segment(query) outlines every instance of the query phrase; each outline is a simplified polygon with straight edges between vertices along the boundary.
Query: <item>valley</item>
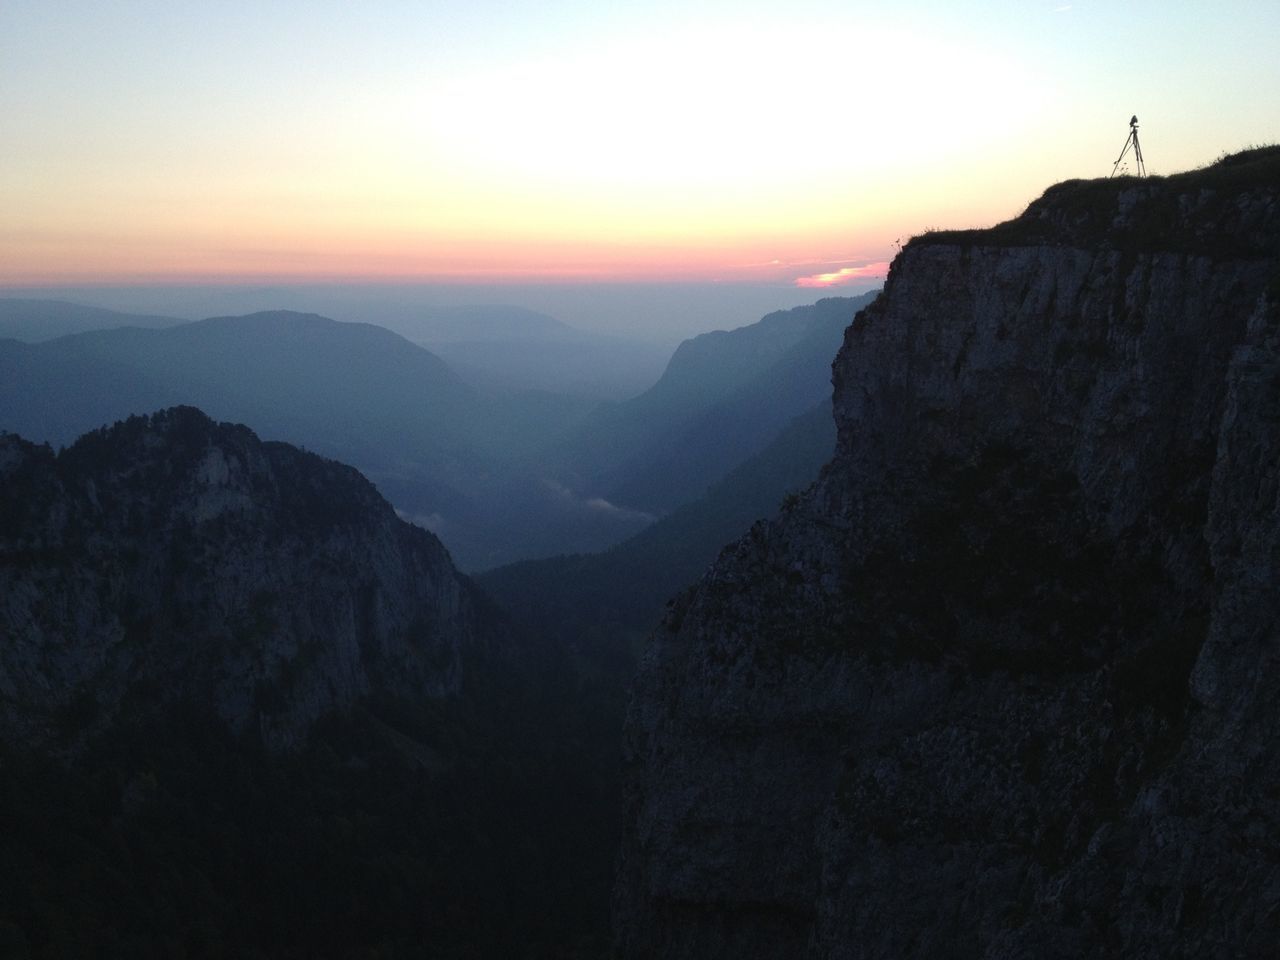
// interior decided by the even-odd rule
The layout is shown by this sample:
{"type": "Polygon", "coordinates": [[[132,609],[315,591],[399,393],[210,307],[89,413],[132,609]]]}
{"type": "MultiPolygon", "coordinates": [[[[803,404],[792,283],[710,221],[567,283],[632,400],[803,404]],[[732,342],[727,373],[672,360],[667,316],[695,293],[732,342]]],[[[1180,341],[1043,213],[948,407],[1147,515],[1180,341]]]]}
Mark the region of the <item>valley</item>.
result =
{"type": "MultiPolygon", "coordinates": [[[[133,326],[82,332],[39,342],[0,341],[0,427],[37,442],[68,445],[84,432],[130,416],[182,403],[353,465],[365,473],[407,518],[438,532],[464,570],[485,569],[518,560],[603,549],[643,529],[659,515],[694,498],[773,438],[787,421],[824,397],[824,376],[842,329],[864,298],[798,309],[726,332],[706,335],[683,344],[658,382],[629,400],[612,401],[573,391],[589,358],[574,364],[526,348],[530,342],[556,348],[601,342],[537,314],[491,309],[437,313],[426,335],[453,337],[470,323],[491,372],[468,382],[442,357],[381,327],[283,311],[210,319],[155,329],[133,326]],[[511,368],[517,357],[520,368],[494,387],[495,370],[511,368]]],[[[83,309],[17,300],[31,320],[54,324],[57,310],[78,318],[83,309]]],[[[651,369],[647,352],[639,349],[635,376],[651,369]]]]}
{"type": "Polygon", "coordinates": [[[383,956],[415,956],[426,939],[439,956],[597,956],[607,947],[609,891],[618,844],[619,732],[635,663],[669,596],[695,579],[721,546],[813,480],[835,442],[824,372],[845,324],[870,295],[769,316],[762,323],[688,342],[655,387],[626,402],[596,402],[586,414],[562,398],[504,407],[500,393],[466,381],[431,353],[384,330],[282,312],[167,327],[90,331],[34,343],[0,343],[7,434],[0,450],[0,570],[4,587],[0,761],[19,778],[0,800],[5,821],[26,824],[2,849],[16,883],[5,887],[0,942],[15,951],[332,957],[377,948],[383,956]],[[527,523],[564,555],[512,564],[470,580],[453,570],[446,542],[403,520],[361,475],[327,457],[355,454],[369,478],[440,516],[484,492],[467,479],[497,469],[551,471],[605,488],[627,474],[625,457],[679,455],[672,438],[708,436],[720,426],[727,441],[696,452],[693,469],[644,479],[668,515],[643,514],[638,533],[593,556],[533,509],[527,523]],[[279,436],[307,439],[307,453],[180,405],[144,417],[132,412],[182,402],[255,419],[279,436]],[[611,428],[645,440],[630,447],[599,442],[611,428]],[[78,840],[72,849],[49,844],[68,828],[78,840]],[[497,455],[502,434],[526,446],[497,455]],[[804,390],[794,386],[806,364],[815,375],[804,390]]]}

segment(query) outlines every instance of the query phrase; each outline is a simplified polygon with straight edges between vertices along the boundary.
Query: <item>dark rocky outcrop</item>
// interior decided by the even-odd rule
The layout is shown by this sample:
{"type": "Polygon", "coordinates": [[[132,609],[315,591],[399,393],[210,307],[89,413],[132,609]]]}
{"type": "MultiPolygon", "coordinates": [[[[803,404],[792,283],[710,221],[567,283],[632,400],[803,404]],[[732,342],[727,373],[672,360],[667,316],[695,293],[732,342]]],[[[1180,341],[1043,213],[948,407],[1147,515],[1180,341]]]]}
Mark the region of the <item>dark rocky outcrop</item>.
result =
{"type": "Polygon", "coordinates": [[[1075,182],[1052,188],[1020,218],[988,231],[931,234],[910,242],[895,262],[883,295],[850,325],[834,369],[837,452],[818,483],[776,520],[758,524],[677,602],[647,652],[628,720],[626,822],[615,900],[616,941],[624,958],[1270,956],[1280,938],[1280,630],[1280,449],[1280,149],[1233,156],[1205,170],[1163,179],[1075,182]]]}
{"type": "Polygon", "coordinates": [[[473,585],[456,572],[445,549],[432,534],[404,522],[356,470],[280,443],[262,442],[246,427],[213,422],[193,407],[180,407],[92,432],[58,454],[11,435],[0,435],[0,724],[7,740],[72,742],[123,714],[132,716],[182,702],[206,711],[238,730],[258,731],[269,744],[295,743],[315,720],[371,694],[417,700],[450,696],[459,690],[465,658],[483,652],[492,633],[473,585]]]}
{"type": "Polygon", "coordinates": [[[262,442],[246,427],[214,422],[189,406],[129,420],[87,435],[60,453],[0,434],[0,865],[0,957],[88,957],[456,958],[601,956],[606,951],[609,886],[616,840],[618,694],[582,679],[555,644],[523,644],[432,535],[403,521],[356,470],[280,443],[262,442]]]}

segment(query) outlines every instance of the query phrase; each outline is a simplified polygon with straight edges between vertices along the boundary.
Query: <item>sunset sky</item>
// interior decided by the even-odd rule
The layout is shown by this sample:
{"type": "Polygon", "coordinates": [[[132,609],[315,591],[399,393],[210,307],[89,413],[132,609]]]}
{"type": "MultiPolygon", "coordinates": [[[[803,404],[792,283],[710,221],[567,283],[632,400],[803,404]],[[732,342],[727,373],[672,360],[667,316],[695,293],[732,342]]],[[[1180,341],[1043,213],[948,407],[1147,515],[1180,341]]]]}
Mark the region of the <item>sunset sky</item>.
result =
{"type": "Polygon", "coordinates": [[[928,228],[987,225],[1015,214],[1052,181],[1109,174],[1136,112],[1149,172],[1174,173],[1249,145],[1280,140],[1280,3],[1065,0],[969,3],[537,2],[187,2],[2,0],[0,15],[0,285],[325,278],[467,281],[754,281],[818,287],[881,277],[897,240],[928,228]]]}

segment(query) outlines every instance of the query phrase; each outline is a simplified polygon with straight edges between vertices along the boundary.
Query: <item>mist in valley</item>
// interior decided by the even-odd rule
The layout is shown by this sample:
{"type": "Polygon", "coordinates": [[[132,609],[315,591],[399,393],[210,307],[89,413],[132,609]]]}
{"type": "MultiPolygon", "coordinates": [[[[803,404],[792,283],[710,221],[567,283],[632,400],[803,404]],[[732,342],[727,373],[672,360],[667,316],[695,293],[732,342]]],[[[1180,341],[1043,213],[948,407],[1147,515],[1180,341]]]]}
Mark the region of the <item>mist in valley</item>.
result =
{"type": "MultiPolygon", "coordinates": [[[[652,342],[586,331],[524,307],[458,304],[410,310],[387,294],[381,309],[361,301],[357,306],[401,329],[287,309],[195,320],[128,314],[52,300],[0,299],[0,320],[16,338],[0,344],[0,428],[61,447],[89,431],[132,415],[180,404],[194,405],[216,418],[248,424],[265,438],[295,443],[362,469],[407,520],[439,534],[463,570],[481,570],[520,560],[602,550],[638,532],[672,509],[697,498],[824,396],[827,367],[856,304],[844,298],[759,318],[729,318],[718,332],[701,333],[668,351],[652,342]],[[51,335],[96,321],[106,328],[51,335]]],[[[309,306],[319,292],[276,292],[290,304],[309,306]]],[[[248,290],[220,292],[231,300],[258,296],[248,290]]],[[[161,291],[134,292],[135,303],[161,291]]],[[[730,315],[733,299],[718,308],[730,315]]]]}

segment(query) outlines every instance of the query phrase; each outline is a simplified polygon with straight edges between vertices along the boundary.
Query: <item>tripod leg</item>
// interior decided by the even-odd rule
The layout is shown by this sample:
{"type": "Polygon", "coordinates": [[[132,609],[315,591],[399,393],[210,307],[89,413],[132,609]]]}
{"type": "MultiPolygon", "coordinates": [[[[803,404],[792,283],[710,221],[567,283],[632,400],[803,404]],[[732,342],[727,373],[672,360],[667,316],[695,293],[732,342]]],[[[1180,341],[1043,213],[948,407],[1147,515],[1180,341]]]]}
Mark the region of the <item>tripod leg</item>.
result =
{"type": "Polygon", "coordinates": [[[1113,170],[1110,176],[1114,177],[1121,163],[1128,152],[1131,144],[1135,142],[1135,132],[1131,130],[1131,132],[1125,143],[1121,153],[1113,166],[1113,170]]]}

